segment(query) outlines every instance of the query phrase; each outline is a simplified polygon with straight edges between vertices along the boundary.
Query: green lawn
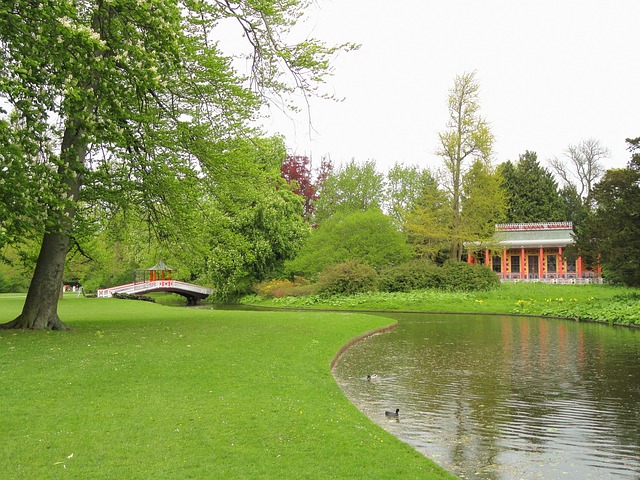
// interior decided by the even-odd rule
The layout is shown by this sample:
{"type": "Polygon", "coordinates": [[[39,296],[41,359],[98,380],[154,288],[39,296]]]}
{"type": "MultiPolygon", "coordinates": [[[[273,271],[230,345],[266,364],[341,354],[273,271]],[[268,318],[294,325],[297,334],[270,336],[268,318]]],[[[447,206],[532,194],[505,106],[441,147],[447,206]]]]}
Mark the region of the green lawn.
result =
{"type": "MultiPolygon", "coordinates": [[[[251,479],[310,478],[428,479],[455,478],[371,422],[346,399],[331,376],[329,362],[344,343],[359,334],[391,323],[387,318],[363,314],[315,312],[245,312],[184,309],[128,300],[69,298],[61,301],[59,313],[72,330],[65,332],[0,331],[0,405],[0,470],[3,478],[19,479],[62,478],[87,479],[251,479]]],[[[9,321],[20,312],[23,297],[3,294],[0,298],[0,322],[9,321]]]]}

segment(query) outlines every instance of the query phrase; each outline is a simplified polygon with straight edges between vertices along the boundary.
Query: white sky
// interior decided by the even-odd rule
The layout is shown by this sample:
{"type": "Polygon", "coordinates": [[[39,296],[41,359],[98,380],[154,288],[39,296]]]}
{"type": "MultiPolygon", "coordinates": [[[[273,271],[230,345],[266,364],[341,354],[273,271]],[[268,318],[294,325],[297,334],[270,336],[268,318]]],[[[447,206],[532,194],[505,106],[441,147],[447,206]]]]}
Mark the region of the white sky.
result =
{"type": "Polygon", "coordinates": [[[273,110],[271,119],[264,120],[267,131],[285,135],[290,154],[310,155],[315,163],[328,154],[336,166],[353,158],[359,162],[375,160],[379,170],[385,170],[397,161],[432,168],[441,166],[435,153],[439,133],[447,126],[447,96],[456,75],[476,70],[480,86],[481,113],[488,121],[496,138],[495,161],[515,160],[526,150],[536,151],[543,166],[552,156],[560,156],[567,146],[593,137],[613,152],[605,167],[624,167],[630,158],[624,138],[640,136],[640,0],[548,0],[526,1],[502,0],[407,0],[395,3],[389,0],[316,0],[299,31],[332,44],[347,41],[363,44],[358,51],[340,55],[333,63],[335,70],[325,89],[346,100],[342,102],[312,101],[310,130],[306,113],[287,118],[273,110]]]}

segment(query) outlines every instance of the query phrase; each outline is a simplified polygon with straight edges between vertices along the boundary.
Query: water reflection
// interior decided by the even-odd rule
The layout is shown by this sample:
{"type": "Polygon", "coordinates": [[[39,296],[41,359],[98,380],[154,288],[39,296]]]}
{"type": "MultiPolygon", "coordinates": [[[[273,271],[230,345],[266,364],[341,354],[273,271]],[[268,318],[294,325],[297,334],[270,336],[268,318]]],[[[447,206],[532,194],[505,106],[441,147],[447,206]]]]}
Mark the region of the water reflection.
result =
{"type": "Polygon", "coordinates": [[[634,330],[548,319],[484,316],[396,314],[399,324],[397,330],[369,338],[348,350],[335,368],[336,379],[350,399],[376,422],[462,478],[499,480],[572,478],[579,479],[640,479],[640,336],[634,330]],[[385,417],[384,411],[400,409],[399,421],[385,417]],[[367,382],[366,375],[376,373],[378,378],[367,382]]]}

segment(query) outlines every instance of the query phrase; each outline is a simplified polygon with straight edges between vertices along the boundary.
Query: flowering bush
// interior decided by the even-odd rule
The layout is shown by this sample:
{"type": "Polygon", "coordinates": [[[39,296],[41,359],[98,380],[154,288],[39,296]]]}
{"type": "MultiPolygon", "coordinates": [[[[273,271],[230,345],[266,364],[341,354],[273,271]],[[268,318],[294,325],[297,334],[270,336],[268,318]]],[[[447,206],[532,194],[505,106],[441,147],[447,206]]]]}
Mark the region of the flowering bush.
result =
{"type": "Polygon", "coordinates": [[[314,289],[310,284],[310,282],[302,277],[295,277],[293,281],[286,279],[272,279],[258,283],[252,287],[253,291],[262,298],[281,298],[289,296],[297,296],[308,295],[314,293],[314,289]]]}
{"type": "Polygon", "coordinates": [[[347,295],[366,292],[377,291],[378,275],[374,268],[367,265],[353,261],[349,261],[332,266],[327,268],[320,274],[320,278],[317,286],[319,294],[326,296],[341,294],[347,295]]]}

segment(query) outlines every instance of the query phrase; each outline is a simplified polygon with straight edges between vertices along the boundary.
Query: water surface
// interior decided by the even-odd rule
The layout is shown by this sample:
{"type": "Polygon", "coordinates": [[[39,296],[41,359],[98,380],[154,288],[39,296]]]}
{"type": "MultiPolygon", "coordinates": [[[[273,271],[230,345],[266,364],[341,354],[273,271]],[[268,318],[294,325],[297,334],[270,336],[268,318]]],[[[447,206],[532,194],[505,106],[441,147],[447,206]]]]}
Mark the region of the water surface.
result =
{"type": "Polygon", "coordinates": [[[500,316],[392,314],[400,322],[396,330],[371,337],[355,345],[346,352],[334,370],[335,377],[351,401],[378,424],[461,478],[506,480],[535,479],[640,479],[640,332],[629,329],[551,319],[500,316]],[[387,419],[383,411],[400,408],[400,420],[387,419]],[[376,374],[378,378],[367,382],[366,374],[376,374]]]}

